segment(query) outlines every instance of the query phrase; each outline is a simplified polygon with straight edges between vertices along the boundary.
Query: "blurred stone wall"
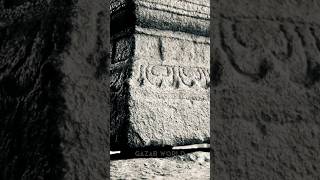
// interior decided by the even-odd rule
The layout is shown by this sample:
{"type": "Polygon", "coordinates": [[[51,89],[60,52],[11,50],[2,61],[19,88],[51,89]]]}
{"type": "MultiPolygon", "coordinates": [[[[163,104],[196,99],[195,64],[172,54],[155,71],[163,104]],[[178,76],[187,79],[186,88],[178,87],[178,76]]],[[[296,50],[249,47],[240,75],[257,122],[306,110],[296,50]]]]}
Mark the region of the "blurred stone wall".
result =
{"type": "Polygon", "coordinates": [[[69,180],[94,179],[107,179],[109,170],[109,116],[110,112],[109,95],[108,65],[109,55],[109,24],[108,4],[103,0],[86,1],[82,0],[75,1],[67,0],[0,0],[0,179],[7,180],[54,180],[65,179],[69,180]]]}
{"type": "Polygon", "coordinates": [[[320,175],[320,140],[320,83],[320,2],[312,0],[299,1],[295,0],[213,0],[211,6],[211,72],[212,76],[211,99],[212,120],[211,124],[212,150],[212,178],[219,180],[230,179],[262,180],[277,179],[297,180],[304,179],[318,179],[320,175]]]}

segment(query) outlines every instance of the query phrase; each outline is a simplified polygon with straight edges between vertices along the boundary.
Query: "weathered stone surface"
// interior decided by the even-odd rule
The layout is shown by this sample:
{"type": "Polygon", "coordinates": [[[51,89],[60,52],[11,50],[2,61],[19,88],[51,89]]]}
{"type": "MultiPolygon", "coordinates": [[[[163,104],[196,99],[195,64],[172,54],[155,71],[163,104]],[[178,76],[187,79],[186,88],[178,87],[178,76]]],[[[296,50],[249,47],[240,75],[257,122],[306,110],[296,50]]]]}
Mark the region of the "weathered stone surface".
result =
{"type": "Polygon", "coordinates": [[[320,71],[320,5],[318,1],[272,0],[233,0],[217,1],[212,2],[211,66],[212,81],[211,94],[211,112],[212,116],[211,131],[214,164],[212,164],[212,178],[220,180],[229,179],[263,180],[276,179],[318,179],[320,175],[320,145],[319,141],[320,99],[319,89],[320,71]]]}
{"type": "Polygon", "coordinates": [[[111,133],[112,148],[156,146],[170,145],[169,146],[209,142],[209,40],[208,36],[209,20],[209,1],[190,2],[186,1],[142,1],[116,1],[111,8],[113,12],[111,25],[113,50],[112,54],[111,75],[112,102],[115,102],[112,112],[111,133]],[[123,28],[118,25],[119,17],[124,18],[131,14],[134,18],[134,23],[128,23],[123,28]],[[126,6],[135,6],[132,8],[126,6]]]}
{"type": "Polygon", "coordinates": [[[169,180],[210,180],[210,154],[207,152],[202,152],[198,151],[193,153],[186,154],[173,157],[161,158],[139,158],[133,159],[111,160],[111,166],[110,164],[111,172],[111,179],[124,179],[128,180],[137,179],[146,179],[169,180]]]}
{"type": "MultiPolygon", "coordinates": [[[[187,0],[112,0],[111,3],[111,10],[114,17],[112,18],[118,18],[118,16],[123,15],[129,17],[130,21],[131,21],[130,16],[134,16],[136,20],[134,24],[141,27],[147,28],[151,28],[161,30],[165,30],[185,32],[205,36],[209,36],[209,31],[210,17],[209,0],[195,0],[191,1],[187,0]],[[129,14],[128,10],[133,12],[130,13],[129,14]]],[[[118,23],[128,22],[133,23],[126,20],[129,19],[122,19],[122,21],[118,21],[118,23]]]]}
{"type": "Polygon", "coordinates": [[[107,64],[109,53],[108,45],[109,39],[108,21],[109,17],[106,4],[104,0],[84,1],[57,1],[39,0],[35,1],[19,0],[2,0],[0,8],[0,158],[0,179],[7,180],[23,180],[96,179],[108,179],[109,145],[109,96],[108,69],[107,64]]]}

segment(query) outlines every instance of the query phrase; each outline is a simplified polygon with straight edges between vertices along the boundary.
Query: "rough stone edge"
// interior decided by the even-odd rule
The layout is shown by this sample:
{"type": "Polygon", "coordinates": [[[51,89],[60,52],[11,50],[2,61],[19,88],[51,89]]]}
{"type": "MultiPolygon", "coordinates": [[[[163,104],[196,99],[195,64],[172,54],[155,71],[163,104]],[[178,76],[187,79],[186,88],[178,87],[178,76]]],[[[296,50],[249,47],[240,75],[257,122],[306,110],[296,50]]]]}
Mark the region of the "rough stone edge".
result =
{"type": "MultiPolygon", "coordinates": [[[[110,123],[113,124],[113,117],[118,116],[118,112],[126,114],[120,118],[121,124],[117,129],[110,131],[110,136],[111,150],[127,149],[127,131],[129,127],[127,123],[129,116],[129,101],[130,97],[129,88],[129,81],[132,69],[131,65],[132,65],[134,56],[133,52],[135,51],[135,41],[134,32],[130,28],[126,30],[126,34],[120,33],[119,37],[113,38],[111,36],[111,42],[115,44],[118,39],[130,37],[132,41],[132,47],[130,57],[128,57],[124,60],[110,65],[110,69],[111,73],[115,71],[123,71],[120,73],[124,73],[124,77],[122,85],[118,92],[112,92],[113,85],[111,83],[111,94],[110,94],[112,102],[117,99],[119,103],[112,103],[112,104],[111,117],[110,123]],[[121,109],[121,111],[114,112],[113,108],[114,109],[121,109]],[[112,113],[116,113],[115,115],[112,113]],[[119,101],[120,98],[120,103],[119,101]]],[[[114,57],[116,52],[112,52],[112,60],[114,57]]],[[[114,51],[115,49],[111,50],[114,51]]]]}

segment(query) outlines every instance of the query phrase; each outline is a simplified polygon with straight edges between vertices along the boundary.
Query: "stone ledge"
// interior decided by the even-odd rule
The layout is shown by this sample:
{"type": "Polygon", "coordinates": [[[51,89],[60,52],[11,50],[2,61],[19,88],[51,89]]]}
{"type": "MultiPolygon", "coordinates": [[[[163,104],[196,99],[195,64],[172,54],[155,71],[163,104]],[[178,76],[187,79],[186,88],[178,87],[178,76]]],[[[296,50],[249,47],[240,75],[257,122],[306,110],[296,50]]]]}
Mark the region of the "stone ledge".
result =
{"type": "Polygon", "coordinates": [[[116,27],[121,26],[117,23],[121,21],[125,21],[130,26],[140,26],[144,28],[151,28],[163,30],[168,30],[184,32],[209,37],[210,16],[209,1],[207,0],[196,1],[196,2],[176,0],[166,0],[162,1],[156,0],[117,0],[119,1],[114,1],[111,7],[112,13],[112,23],[111,27],[117,32],[123,30],[116,27]]]}
{"type": "Polygon", "coordinates": [[[178,12],[183,14],[190,15],[190,14],[186,12],[192,12],[195,16],[199,16],[203,18],[209,19],[210,18],[209,13],[210,15],[210,5],[209,0],[188,1],[184,0],[185,1],[177,0],[112,0],[110,9],[113,14],[115,12],[126,6],[134,4],[137,6],[145,6],[148,8],[155,8],[169,11],[178,12]]]}
{"type": "Polygon", "coordinates": [[[308,0],[302,1],[297,1],[285,0],[281,1],[275,0],[262,1],[240,0],[223,0],[225,1],[217,2],[212,4],[212,16],[217,17],[222,16],[235,19],[261,20],[281,21],[292,22],[302,24],[308,23],[315,24],[320,24],[320,10],[319,12],[320,5],[320,1],[312,1],[308,0]]]}

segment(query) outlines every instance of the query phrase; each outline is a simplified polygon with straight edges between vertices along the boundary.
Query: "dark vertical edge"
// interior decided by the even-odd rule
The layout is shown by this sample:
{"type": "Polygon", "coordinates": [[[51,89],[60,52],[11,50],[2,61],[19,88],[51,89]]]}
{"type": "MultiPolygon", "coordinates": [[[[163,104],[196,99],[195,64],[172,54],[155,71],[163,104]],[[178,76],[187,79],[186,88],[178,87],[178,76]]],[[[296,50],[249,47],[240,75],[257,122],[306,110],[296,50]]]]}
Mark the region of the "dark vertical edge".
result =
{"type": "Polygon", "coordinates": [[[212,148],[215,148],[214,141],[213,137],[214,138],[213,134],[214,126],[213,110],[214,108],[212,107],[214,98],[213,89],[213,83],[212,79],[214,79],[214,75],[212,72],[214,63],[213,54],[213,26],[212,28],[213,24],[213,5],[215,0],[210,0],[210,27],[209,31],[210,41],[210,180],[213,180],[214,178],[214,155],[214,149],[212,148]]]}
{"type": "MultiPolygon", "coordinates": [[[[110,83],[110,91],[111,109],[110,126],[112,126],[112,130],[110,130],[110,147],[112,151],[124,150],[125,151],[128,147],[128,139],[129,123],[126,122],[129,120],[129,85],[127,80],[131,76],[132,70],[129,65],[120,70],[125,74],[123,85],[121,92],[120,91],[121,96],[111,93],[114,88],[110,83]],[[114,122],[119,123],[120,121],[120,125],[115,126],[114,122]],[[120,114],[124,116],[117,116],[120,114]]],[[[136,5],[134,0],[126,0],[124,6],[115,11],[110,10],[110,40],[113,45],[112,54],[110,64],[113,64],[115,53],[117,41],[122,38],[127,38],[132,37],[135,32],[135,28],[137,23],[136,10],[136,5]]],[[[126,57],[129,59],[129,63],[132,63],[132,58],[134,55],[135,43],[135,39],[133,38],[131,50],[130,57],[126,57]]],[[[115,72],[116,71],[111,70],[110,75],[115,72]]],[[[111,3],[109,7],[112,7],[111,3]]]]}
{"type": "Polygon", "coordinates": [[[108,151],[107,158],[106,166],[107,168],[107,178],[111,180],[110,175],[110,127],[111,115],[111,111],[110,90],[110,76],[111,78],[110,71],[111,57],[111,46],[110,29],[111,31],[110,22],[110,18],[111,20],[110,14],[111,16],[110,7],[110,0],[107,0],[106,8],[107,12],[107,33],[107,43],[108,41],[107,48],[108,55],[107,64],[107,72],[108,70],[107,76],[108,88],[109,88],[107,92],[109,92],[108,96],[109,110],[109,116],[108,118],[109,128],[107,131],[108,141],[106,145],[107,147],[107,153],[108,151]]]}

